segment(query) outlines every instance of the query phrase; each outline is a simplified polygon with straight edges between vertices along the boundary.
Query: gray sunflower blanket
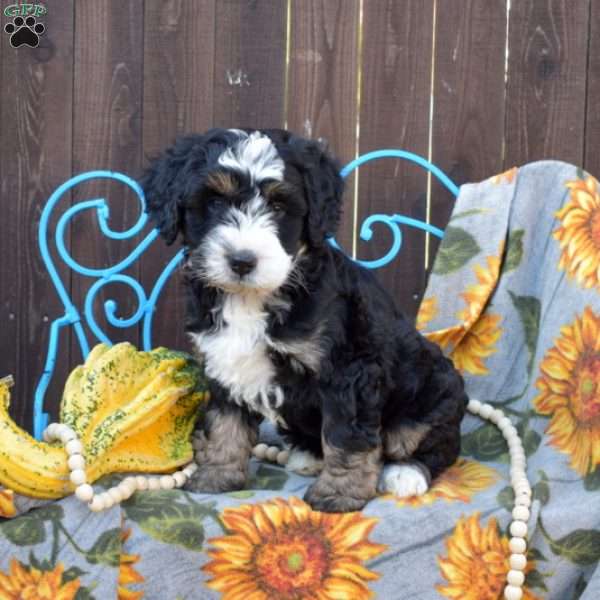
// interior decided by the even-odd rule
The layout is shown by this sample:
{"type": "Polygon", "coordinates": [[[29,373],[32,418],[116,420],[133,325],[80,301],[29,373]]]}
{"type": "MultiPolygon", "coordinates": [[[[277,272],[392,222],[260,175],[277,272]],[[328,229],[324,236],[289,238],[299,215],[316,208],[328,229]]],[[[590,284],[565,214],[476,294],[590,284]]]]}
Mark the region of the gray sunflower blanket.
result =
{"type": "MultiPolygon", "coordinates": [[[[300,499],[311,480],[255,461],[248,490],[219,496],[192,494],[176,490],[139,492],[126,502],[101,514],[93,514],[72,497],[50,503],[34,502],[2,489],[0,496],[0,599],[198,599],[251,600],[426,599],[495,600],[501,597],[508,566],[511,493],[506,446],[496,427],[470,416],[464,422],[462,459],[444,473],[424,496],[402,500],[386,495],[371,502],[361,513],[330,515],[314,512],[300,499]]],[[[418,316],[418,328],[444,348],[464,374],[471,397],[487,401],[505,410],[519,428],[528,456],[528,474],[534,489],[524,599],[600,599],[600,324],[600,191],[596,180],[573,166],[556,162],[540,162],[509,171],[480,183],[462,186],[418,316]]]]}

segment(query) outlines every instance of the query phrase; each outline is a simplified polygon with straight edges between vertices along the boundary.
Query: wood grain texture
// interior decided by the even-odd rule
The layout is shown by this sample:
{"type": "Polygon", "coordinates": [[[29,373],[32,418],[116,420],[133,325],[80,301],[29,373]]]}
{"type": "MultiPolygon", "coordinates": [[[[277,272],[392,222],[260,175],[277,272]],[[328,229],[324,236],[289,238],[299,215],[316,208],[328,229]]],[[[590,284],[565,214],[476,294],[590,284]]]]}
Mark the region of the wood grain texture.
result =
{"type": "MultiPolygon", "coordinates": [[[[416,0],[399,3],[393,0],[378,2],[368,2],[364,4],[362,66],[363,71],[360,114],[360,154],[382,148],[406,149],[421,155],[427,155],[429,131],[429,97],[433,22],[433,3],[416,0]]],[[[358,233],[364,219],[374,213],[401,214],[424,220],[426,211],[426,176],[423,170],[408,162],[386,158],[361,167],[359,178],[358,211],[358,233]]],[[[415,316],[424,283],[423,261],[425,238],[422,232],[402,226],[403,242],[400,257],[376,273],[407,315],[415,316]]],[[[392,243],[391,234],[385,225],[374,226],[372,242],[358,244],[358,258],[373,260],[386,254],[392,243]]]]}
{"type": "MultiPolygon", "coordinates": [[[[502,157],[504,138],[505,104],[505,66],[507,11],[505,0],[464,0],[461,11],[456,11],[453,2],[441,2],[437,3],[436,26],[434,99],[434,112],[432,138],[432,162],[442,168],[456,184],[479,181],[502,171],[503,164],[502,157]]],[[[454,204],[454,197],[436,178],[432,178],[431,222],[441,228],[445,228],[454,204]]],[[[430,236],[429,269],[433,264],[433,258],[439,244],[438,239],[430,236]]]]}
{"type": "MultiPolygon", "coordinates": [[[[48,343],[50,322],[63,314],[63,308],[49,279],[39,254],[37,230],[41,211],[48,197],[56,187],[71,175],[71,142],[73,33],[72,0],[47,1],[48,14],[41,20],[47,28],[37,48],[11,47],[8,35],[0,31],[0,80],[2,92],[0,122],[2,144],[0,148],[0,195],[3,207],[0,229],[0,375],[12,373],[17,381],[12,393],[11,414],[22,427],[32,430],[33,401],[34,391],[42,372],[48,343]]],[[[61,361],[57,367],[45,407],[55,413],[66,373],[67,361],[61,361]]],[[[66,269],[61,269],[60,274],[68,287],[69,275],[66,269]]],[[[62,346],[68,354],[68,336],[63,336],[62,346]]],[[[2,27],[9,20],[2,17],[2,27]]]]}
{"type": "Polygon", "coordinates": [[[583,158],[585,113],[585,92],[589,15],[589,0],[555,0],[540,2],[518,0],[511,3],[509,30],[509,61],[507,95],[505,168],[541,159],[557,159],[580,164],[583,158]]]}
{"type": "Polygon", "coordinates": [[[585,136],[585,152],[583,165],[586,170],[597,178],[600,178],[600,2],[591,2],[590,11],[590,18],[587,80],[587,102],[585,136]]]}
{"type": "MultiPolygon", "coordinates": [[[[144,156],[154,156],[173,142],[177,135],[195,132],[201,133],[213,125],[214,39],[215,35],[215,0],[146,0],[145,11],[143,136],[144,156]]],[[[184,306],[180,278],[175,272],[162,292],[157,308],[153,329],[153,344],[190,350],[184,334],[184,306]]],[[[147,251],[141,261],[141,279],[147,290],[151,289],[158,275],[178,248],[169,248],[159,239],[147,251]]]]}
{"type": "Polygon", "coordinates": [[[216,5],[215,42],[214,83],[214,125],[225,127],[242,127],[257,128],[282,127],[284,119],[284,90],[285,80],[287,3],[283,1],[257,0],[250,2],[240,2],[236,0],[219,0],[216,5]]]}
{"type": "MultiPolygon", "coordinates": [[[[75,53],[73,135],[74,157],[74,171],[79,172],[94,169],[110,169],[133,175],[140,167],[143,36],[143,4],[141,0],[120,4],[106,0],[75,4],[75,53]]],[[[72,254],[83,266],[113,266],[129,254],[137,242],[130,240],[109,240],[100,234],[95,213],[78,216],[72,225],[72,254]]],[[[73,202],[95,198],[105,198],[110,208],[110,225],[113,230],[121,231],[132,226],[140,216],[140,209],[134,193],[119,183],[95,180],[90,183],[79,186],[73,192],[73,202]]],[[[136,296],[129,287],[119,284],[109,284],[97,295],[94,312],[99,325],[113,342],[126,340],[138,345],[137,328],[120,329],[109,326],[104,318],[104,301],[110,298],[117,302],[117,316],[128,319],[138,307],[136,296]]],[[[92,282],[80,276],[73,276],[72,297],[77,306],[83,308],[85,296],[92,282]]],[[[78,346],[73,342],[71,362],[75,365],[81,361],[81,353],[78,346]]],[[[134,263],[129,272],[137,280],[140,268],[134,263]]],[[[91,346],[98,342],[90,331],[89,338],[91,346]]]]}
{"type": "MultiPolygon", "coordinates": [[[[356,148],[356,131],[359,51],[358,43],[360,0],[304,0],[300,2],[292,2],[290,53],[286,117],[289,129],[310,138],[325,138],[333,152],[345,163],[355,157],[356,148]]],[[[353,176],[347,179],[344,215],[337,238],[341,245],[351,251],[353,230],[353,176]]]]}

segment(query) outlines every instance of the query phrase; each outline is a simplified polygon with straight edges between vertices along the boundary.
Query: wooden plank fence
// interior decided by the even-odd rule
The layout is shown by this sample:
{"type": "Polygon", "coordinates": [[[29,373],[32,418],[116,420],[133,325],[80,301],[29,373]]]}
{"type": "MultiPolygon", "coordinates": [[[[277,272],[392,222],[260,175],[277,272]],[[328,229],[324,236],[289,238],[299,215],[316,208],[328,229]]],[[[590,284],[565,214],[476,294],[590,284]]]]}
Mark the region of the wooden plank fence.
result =
{"type": "MultiPolygon", "coordinates": [[[[47,0],[39,48],[11,47],[9,36],[0,31],[0,332],[0,375],[13,373],[16,380],[12,413],[18,423],[31,428],[33,393],[45,358],[50,322],[61,313],[61,305],[43,267],[37,248],[37,226],[43,205],[53,190],[71,175],[90,169],[113,169],[137,176],[149,155],[155,154],[178,134],[219,126],[287,127],[307,136],[324,137],[344,162],[370,150],[386,147],[406,148],[432,159],[459,183],[481,179],[514,165],[545,158],[566,159],[600,175],[600,0],[47,0]]],[[[368,244],[359,239],[360,224],[368,214],[399,212],[444,226],[452,206],[450,195],[415,166],[388,160],[367,166],[348,180],[345,214],[338,239],[349,251],[367,259],[381,256],[389,246],[389,233],[382,227],[368,244]]],[[[407,231],[399,261],[379,271],[380,277],[408,314],[415,315],[437,244],[420,233],[407,231]]],[[[73,255],[85,265],[111,265],[127,254],[132,242],[110,242],[98,234],[90,216],[78,218],[69,236],[73,255]]],[[[176,276],[169,284],[159,305],[162,317],[155,321],[155,343],[187,349],[183,333],[181,296],[176,276]]],[[[123,229],[135,222],[137,206],[119,185],[94,182],[79,188],[66,203],[94,197],[108,197],[113,229],[123,229]]],[[[82,359],[69,331],[63,335],[57,370],[47,403],[55,412],[66,373],[82,359]]],[[[145,285],[152,283],[172,251],[156,243],[132,271],[145,285]]],[[[120,314],[127,316],[135,310],[135,297],[121,286],[112,286],[105,295],[117,299],[120,314]]],[[[88,282],[63,268],[60,273],[80,307],[88,282]]],[[[107,329],[114,338],[140,342],[140,333],[107,329]]],[[[2,14],[2,27],[12,18],[2,14]]]]}

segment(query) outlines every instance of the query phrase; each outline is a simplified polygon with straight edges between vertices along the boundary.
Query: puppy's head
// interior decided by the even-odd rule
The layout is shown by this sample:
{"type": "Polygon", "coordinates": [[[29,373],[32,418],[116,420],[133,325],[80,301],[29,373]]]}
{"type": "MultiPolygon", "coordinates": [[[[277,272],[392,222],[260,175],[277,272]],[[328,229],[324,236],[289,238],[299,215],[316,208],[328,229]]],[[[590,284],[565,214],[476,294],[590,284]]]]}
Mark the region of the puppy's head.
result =
{"type": "Polygon", "coordinates": [[[318,142],[302,139],[282,130],[236,130],[212,129],[204,135],[182,137],[151,164],[142,181],[148,213],[169,245],[180,235],[188,249],[188,265],[194,274],[210,286],[237,293],[253,290],[269,294],[286,282],[300,255],[323,248],[327,237],[335,232],[339,220],[343,187],[337,164],[318,142]]]}

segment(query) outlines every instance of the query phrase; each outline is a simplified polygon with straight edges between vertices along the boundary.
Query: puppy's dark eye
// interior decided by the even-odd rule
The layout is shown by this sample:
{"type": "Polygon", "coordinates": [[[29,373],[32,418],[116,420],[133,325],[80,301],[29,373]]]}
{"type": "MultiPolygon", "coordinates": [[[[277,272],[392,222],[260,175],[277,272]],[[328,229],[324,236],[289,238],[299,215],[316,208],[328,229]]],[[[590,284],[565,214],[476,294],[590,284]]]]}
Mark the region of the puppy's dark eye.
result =
{"type": "Polygon", "coordinates": [[[279,213],[283,213],[285,209],[283,203],[279,202],[274,202],[272,203],[271,204],[271,208],[274,212],[279,213]]]}

